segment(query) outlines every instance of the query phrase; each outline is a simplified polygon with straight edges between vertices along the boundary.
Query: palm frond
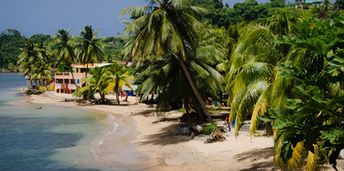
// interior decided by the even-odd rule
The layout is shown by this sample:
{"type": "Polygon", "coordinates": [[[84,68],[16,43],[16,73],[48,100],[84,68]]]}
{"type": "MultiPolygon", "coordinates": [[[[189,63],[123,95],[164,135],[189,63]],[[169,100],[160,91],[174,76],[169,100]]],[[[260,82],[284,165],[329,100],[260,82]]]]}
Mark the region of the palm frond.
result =
{"type": "Polygon", "coordinates": [[[303,162],[303,154],[305,149],[304,148],[304,142],[298,142],[293,149],[292,155],[288,162],[288,164],[289,168],[293,169],[300,168],[298,167],[302,166],[303,162]]]}

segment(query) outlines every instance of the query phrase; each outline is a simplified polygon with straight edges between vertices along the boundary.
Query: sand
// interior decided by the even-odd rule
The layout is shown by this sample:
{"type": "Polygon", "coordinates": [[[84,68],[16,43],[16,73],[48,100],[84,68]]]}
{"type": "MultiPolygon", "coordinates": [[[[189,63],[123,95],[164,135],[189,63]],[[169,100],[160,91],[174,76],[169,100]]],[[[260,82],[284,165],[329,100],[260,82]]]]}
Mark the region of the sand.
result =
{"type": "MultiPolygon", "coordinates": [[[[129,102],[121,105],[80,105],[74,102],[64,102],[65,98],[70,99],[72,95],[59,94],[52,92],[48,92],[42,95],[35,95],[31,96],[31,103],[47,104],[51,104],[59,106],[77,106],[89,110],[101,111],[109,114],[109,118],[114,117],[119,124],[114,133],[104,137],[100,143],[95,148],[95,159],[103,163],[110,165],[114,163],[122,168],[129,170],[176,170],[180,171],[185,170],[207,170],[225,171],[254,170],[279,170],[274,167],[272,162],[273,156],[273,139],[270,137],[257,137],[251,138],[247,131],[241,131],[239,137],[235,137],[232,132],[226,133],[226,141],[209,144],[203,143],[207,136],[197,136],[193,139],[186,136],[177,136],[172,134],[171,130],[180,123],[177,120],[164,122],[152,123],[160,118],[165,117],[174,118],[181,115],[175,111],[157,115],[154,111],[154,107],[139,103],[135,97],[129,97],[129,102]]],[[[112,95],[107,98],[114,98],[112,95]]],[[[116,170],[119,168],[112,168],[116,170]]]]}

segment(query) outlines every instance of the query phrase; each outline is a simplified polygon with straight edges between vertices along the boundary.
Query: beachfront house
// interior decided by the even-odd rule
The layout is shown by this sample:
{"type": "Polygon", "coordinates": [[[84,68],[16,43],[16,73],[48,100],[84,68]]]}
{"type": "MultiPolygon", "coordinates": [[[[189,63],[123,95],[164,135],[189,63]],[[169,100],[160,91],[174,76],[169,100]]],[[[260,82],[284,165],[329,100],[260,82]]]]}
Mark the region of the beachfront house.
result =
{"type": "MultiPolygon", "coordinates": [[[[87,69],[87,65],[85,64],[73,64],[72,67],[73,71],[73,75],[69,72],[56,72],[54,76],[55,92],[60,93],[67,93],[65,94],[73,93],[76,89],[77,87],[81,87],[83,82],[85,81],[85,78],[87,69]],[[74,80],[73,78],[74,75],[74,80]]],[[[103,67],[113,64],[111,63],[96,63],[92,64],[88,64],[88,68],[90,69],[94,68],[103,67]]],[[[87,77],[91,77],[92,76],[88,73],[87,77]]]]}

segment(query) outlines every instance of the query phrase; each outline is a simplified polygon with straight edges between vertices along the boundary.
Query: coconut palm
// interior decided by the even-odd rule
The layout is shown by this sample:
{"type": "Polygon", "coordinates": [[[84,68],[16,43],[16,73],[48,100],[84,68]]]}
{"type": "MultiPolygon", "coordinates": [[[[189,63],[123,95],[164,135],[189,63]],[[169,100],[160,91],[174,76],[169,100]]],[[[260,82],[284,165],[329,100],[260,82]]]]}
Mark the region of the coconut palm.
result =
{"type": "MultiPolygon", "coordinates": [[[[227,91],[230,95],[228,101],[231,106],[230,119],[236,119],[235,132],[237,134],[244,120],[250,116],[251,120],[250,129],[251,135],[255,132],[259,116],[265,114],[269,106],[284,105],[288,92],[289,81],[281,78],[278,72],[277,66],[282,62],[287,61],[290,45],[284,43],[280,43],[284,37],[299,32],[296,28],[296,22],[300,20],[307,19],[307,16],[300,16],[295,9],[277,9],[273,11],[273,15],[265,20],[260,21],[247,26],[241,29],[240,33],[240,37],[232,53],[228,68],[227,81],[227,91]]],[[[266,130],[268,135],[272,135],[271,124],[267,123],[267,129],[266,130]]]]}
{"type": "Polygon", "coordinates": [[[295,30],[295,23],[296,23],[298,19],[308,17],[308,16],[296,9],[292,8],[279,8],[275,9],[272,9],[271,14],[272,12],[272,16],[264,19],[260,19],[260,21],[259,22],[268,27],[271,31],[273,33],[278,36],[283,36],[287,35],[291,33],[295,30]]]}
{"type": "Polygon", "coordinates": [[[120,104],[119,95],[124,86],[128,87],[128,88],[132,89],[131,83],[134,79],[133,76],[131,76],[127,68],[125,66],[116,63],[107,68],[107,69],[109,72],[111,79],[112,80],[107,89],[110,93],[110,91],[114,91],[116,94],[117,105],[118,104],[120,104]]]}
{"type": "Polygon", "coordinates": [[[78,62],[77,61],[74,49],[72,42],[72,37],[70,36],[68,31],[61,29],[57,32],[55,39],[55,41],[53,45],[53,54],[56,56],[59,63],[63,63],[68,66],[70,72],[74,81],[75,86],[77,87],[77,85],[74,78],[73,70],[71,65],[74,63],[78,62]]]}
{"type": "Polygon", "coordinates": [[[34,67],[33,72],[31,75],[31,78],[35,80],[39,80],[39,85],[47,86],[48,82],[52,80],[52,75],[51,68],[50,64],[45,61],[41,60],[43,61],[40,61],[36,62],[34,67]]]}
{"type": "MultiPolygon", "coordinates": [[[[171,109],[180,109],[183,105],[187,113],[188,113],[198,104],[189,97],[193,97],[193,91],[185,77],[183,70],[179,64],[178,60],[172,55],[164,58],[147,61],[136,71],[138,73],[136,80],[142,84],[138,89],[138,93],[142,94],[142,99],[146,99],[151,92],[158,92],[158,103],[157,107],[158,111],[163,111],[171,109]]],[[[207,97],[216,97],[218,93],[222,91],[222,87],[223,79],[221,74],[213,68],[214,63],[221,63],[222,58],[219,59],[216,53],[209,55],[206,49],[211,47],[204,47],[199,49],[198,54],[194,58],[190,58],[185,63],[192,77],[195,81],[195,84],[201,92],[202,100],[206,100],[207,97]],[[200,53],[205,51],[207,52],[207,53],[200,53]]]]}
{"type": "MultiPolygon", "coordinates": [[[[199,41],[198,31],[202,28],[202,24],[194,17],[195,14],[201,12],[203,10],[198,7],[192,6],[190,0],[151,0],[148,6],[140,7],[128,8],[124,10],[124,13],[129,13],[134,20],[128,25],[125,31],[132,37],[126,47],[127,55],[131,57],[133,61],[144,61],[148,58],[153,56],[157,57],[159,61],[171,61],[170,59],[174,58],[179,66],[182,75],[186,80],[193,93],[191,98],[195,100],[194,107],[201,118],[209,118],[209,116],[205,106],[204,100],[199,91],[199,87],[196,86],[195,81],[187,67],[188,60],[193,56],[195,56],[195,51],[197,48],[199,41]]],[[[177,81],[173,84],[179,84],[177,81]]]]}
{"type": "Polygon", "coordinates": [[[227,92],[229,93],[229,97],[228,101],[231,107],[230,120],[235,119],[236,122],[235,127],[235,132],[237,136],[239,130],[247,116],[253,111],[251,122],[251,131],[254,132],[258,115],[265,113],[266,109],[267,109],[268,97],[267,97],[272,78],[275,76],[273,71],[276,64],[280,59],[276,59],[277,55],[276,48],[276,37],[267,27],[254,25],[242,30],[238,43],[232,54],[230,62],[230,68],[227,77],[227,92]]]}
{"type": "Polygon", "coordinates": [[[86,68],[87,68],[85,76],[86,79],[87,77],[89,64],[92,64],[96,62],[102,62],[103,58],[102,43],[101,39],[97,38],[97,33],[93,32],[92,26],[87,25],[89,26],[85,26],[84,30],[81,33],[79,38],[77,38],[76,48],[76,52],[78,59],[82,64],[86,64],[86,68]]]}
{"type": "Polygon", "coordinates": [[[90,72],[92,76],[91,77],[87,79],[88,84],[83,87],[78,89],[75,91],[75,95],[79,97],[82,96],[86,97],[86,99],[95,99],[94,94],[99,93],[100,98],[97,103],[102,103],[102,104],[106,103],[106,99],[105,96],[110,93],[109,89],[108,89],[110,82],[111,84],[112,78],[109,72],[106,68],[102,67],[103,68],[95,68],[91,70],[90,71],[90,72]]]}
{"type": "Polygon", "coordinates": [[[37,79],[34,77],[36,73],[37,67],[40,66],[41,63],[43,63],[43,57],[41,53],[40,49],[37,48],[34,42],[29,39],[25,44],[23,48],[20,48],[20,54],[18,58],[17,64],[19,65],[19,71],[25,75],[25,76],[29,77],[30,81],[34,80],[36,83],[37,86],[37,79]]]}

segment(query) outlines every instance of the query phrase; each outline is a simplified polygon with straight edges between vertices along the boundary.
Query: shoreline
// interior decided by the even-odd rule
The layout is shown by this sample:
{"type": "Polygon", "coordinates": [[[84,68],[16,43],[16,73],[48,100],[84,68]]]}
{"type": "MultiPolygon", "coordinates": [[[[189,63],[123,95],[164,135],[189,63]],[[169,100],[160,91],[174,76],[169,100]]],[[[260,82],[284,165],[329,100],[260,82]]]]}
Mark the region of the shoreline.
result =
{"type": "Polygon", "coordinates": [[[145,168],[145,167],[142,161],[142,155],[138,152],[136,148],[132,143],[138,133],[135,129],[135,122],[126,117],[122,117],[120,113],[107,109],[105,105],[80,105],[76,102],[65,102],[63,98],[71,98],[67,95],[66,97],[56,96],[59,95],[65,95],[50,92],[39,95],[33,95],[28,98],[28,102],[33,104],[52,105],[60,107],[66,107],[77,108],[90,113],[97,118],[103,122],[100,124],[105,124],[107,128],[105,135],[97,139],[90,145],[94,160],[99,163],[107,166],[107,168],[116,169],[141,169],[145,168]],[[131,129],[124,129],[129,128],[131,129]]]}
{"type": "MultiPolygon", "coordinates": [[[[107,134],[104,138],[101,144],[97,145],[94,153],[98,162],[106,164],[113,164],[122,168],[129,169],[153,170],[230,170],[261,169],[270,170],[274,168],[272,162],[273,148],[273,139],[268,137],[256,137],[252,139],[247,132],[241,132],[239,137],[235,138],[233,133],[229,133],[225,134],[227,141],[210,144],[204,144],[205,136],[199,136],[191,140],[190,137],[172,135],[171,132],[180,122],[174,121],[151,123],[162,117],[156,115],[153,107],[139,103],[135,97],[130,97],[129,104],[117,105],[80,105],[75,102],[64,102],[65,97],[71,99],[71,95],[59,94],[53,92],[49,92],[41,95],[33,95],[29,98],[31,103],[40,104],[52,104],[58,106],[76,107],[96,113],[98,112],[105,113],[109,116],[114,116],[118,126],[114,134],[107,134]]],[[[163,115],[167,117],[176,117],[181,115],[177,112],[168,112],[163,115]]]]}
{"type": "MultiPolygon", "coordinates": [[[[231,171],[242,170],[240,171],[261,170],[280,170],[273,165],[273,138],[269,137],[259,136],[251,138],[248,131],[240,131],[239,136],[235,137],[233,132],[225,133],[226,141],[209,144],[202,143],[209,137],[203,135],[197,136],[193,139],[186,136],[178,136],[171,134],[172,130],[180,124],[179,121],[174,120],[170,121],[153,123],[163,117],[172,118],[180,117],[181,113],[174,111],[165,113],[161,115],[157,115],[153,106],[139,103],[135,97],[129,97],[129,104],[115,105],[89,105],[79,104],[75,102],[64,102],[65,97],[71,99],[71,95],[59,94],[53,92],[49,92],[41,95],[33,95],[29,97],[30,103],[39,104],[52,104],[58,106],[75,107],[97,114],[101,113],[107,115],[106,124],[112,124],[115,120],[118,126],[112,126],[112,128],[97,144],[94,148],[95,161],[110,166],[111,170],[165,170],[169,171],[180,170],[184,171],[195,170],[206,171],[210,170],[231,171]]],[[[328,165],[322,167],[327,170],[334,170],[328,165]]],[[[340,164],[338,169],[342,169],[342,164],[340,164]]],[[[110,95],[111,99],[115,97],[110,95]]]]}

